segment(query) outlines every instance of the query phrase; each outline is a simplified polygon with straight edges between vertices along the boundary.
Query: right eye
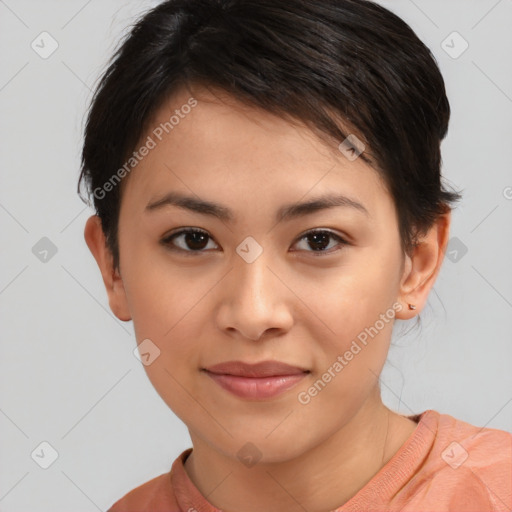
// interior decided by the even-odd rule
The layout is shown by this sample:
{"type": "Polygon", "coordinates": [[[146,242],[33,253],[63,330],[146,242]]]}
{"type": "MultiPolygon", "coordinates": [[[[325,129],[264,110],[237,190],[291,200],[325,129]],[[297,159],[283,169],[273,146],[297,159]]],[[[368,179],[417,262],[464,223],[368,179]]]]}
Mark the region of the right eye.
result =
{"type": "Polygon", "coordinates": [[[189,253],[189,254],[205,252],[204,250],[207,246],[209,240],[213,240],[207,232],[196,228],[188,228],[176,232],[166,236],[160,242],[169,249],[176,252],[189,253]],[[176,240],[180,240],[181,243],[176,243],[176,240]]]}

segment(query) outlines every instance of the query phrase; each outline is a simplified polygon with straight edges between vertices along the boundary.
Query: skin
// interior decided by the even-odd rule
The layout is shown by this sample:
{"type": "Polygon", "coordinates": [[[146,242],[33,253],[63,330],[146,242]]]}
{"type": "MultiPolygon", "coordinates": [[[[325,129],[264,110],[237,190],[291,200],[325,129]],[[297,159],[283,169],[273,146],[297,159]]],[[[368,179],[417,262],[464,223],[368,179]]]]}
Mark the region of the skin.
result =
{"type": "MultiPolygon", "coordinates": [[[[159,395],[188,427],[194,450],[184,464],[188,475],[209,502],[227,512],[332,510],[348,501],[387,463],[417,427],[413,421],[386,408],[381,401],[378,380],[390,346],[393,319],[306,405],[299,403],[297,393],[308,389],[350,346],[356,336],[398,302],[402,307],[395,317],[406,321],[422,311],[441,266],[450,228],[450,212],[440,216],[409,257],[401,253],[396,206],[376,171],[360,158],[350,161],[334,147],[304,126],[249,107],[218,91],[195,90],[198,105],[125,177],[119,222],[120,269],[115,271],[97,215],[88,218],[84,237],[100,268],[113,314],[123,321],[133,320],[137,343],[149,337],[162,353],[144,369],[159,395]],[[298,385],[277,397],[263,400],[240,399],[220,387],[199,369],[229,360],[252,362],[276,359],[311,371],[298,385]],[[275,223],[275,212],[282,206],[334,191],[341,192],[366,206],[369,216],[347,206],[321,210],[301,218],[275,223]],[[169,205],[147,214],[145,205],[172,190],[219,203],[233,210],[236,220],[231,223],[169,205]],[[199,254],[183,235],[174,239],[175,253],[160,242],[169,232],[191,227],[203,229],[209,236],[199,254]],[[333,232],[351,243],[341,246],[336,238],[328,238],[320,256],[303,233],[320,228],[333,232]],[[264,250],[254,262],[248,264],[235,250],[247,236],[253,237],[264,250]],[[241,463],[236,453],[249,441],[261,452],[261,459],[251,468],[241,463]],[[416,304],[416,311],[408,310],[408,303],[416,304]]],[[[165,122],[192,94],[183,89],[160,108],[150,126],[165,122]]]]}

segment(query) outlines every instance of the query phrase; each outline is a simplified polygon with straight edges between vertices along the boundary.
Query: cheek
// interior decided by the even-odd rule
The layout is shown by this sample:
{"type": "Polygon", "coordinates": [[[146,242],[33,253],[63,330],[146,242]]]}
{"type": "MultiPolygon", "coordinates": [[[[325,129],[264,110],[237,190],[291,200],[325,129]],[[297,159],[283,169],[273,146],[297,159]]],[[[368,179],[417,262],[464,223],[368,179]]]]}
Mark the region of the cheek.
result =
{"type": "Polygon", "coordinates": [[[204,298],[214,283],[213,276],[191,280],[189,273],[181,271],[175,266],[159,263],[160,258],[139,252],[135,249],[125,261],[124,276],[126,294],[132,316],[137,344],[150,339],[149,345],[158,356],[148,365],[143,365],[148,377],[156,390],[167,404],[181,417],[179,412],[191,407],[190,398],[184,389],[191,389],[191,368],[198,368],[201,354],[201,328],[204,324],[204,298]]]}
{"type": "Polygon", "coordinates": [[[313,339],[317,340],[316,374],[307,387],[301,387],[303,401],[312,400],[306,407],[319,412],[327,423],[341,421],[337,415],[342,408],[345,416],[350,417],[365,400],[378,383],[378,379],[387,358],[395,315],[395,309],[398,269],[398,258],[392,248],[376,250],[375,246],[362,248],[340,268],[324,278],[310,302],[321,321],[323,336],[319,336],[319,330],[312,332],[313,339]],[[332,404],[339,404],[338,412],[333,411],[332,404]]]}
{"type": "Polygon", "coordinates": [[[197,376],[202,351],[201,340],[201,332],[206,315],[204,298],[214,283],[211,278],[204,280],[192,280],[186,274],[173,271],[170,266],[165,269],[152,264],[147,268],[132,269],[127,287],[136,338],[138,343],[149,338],[158,356],[148,365],[143,366],[150,381],[157,392],[174,413],[186,423],[190,421],[190,416],[200,415],[194,396],[194,380],[197,376]]]}
{"type": "Polygon", "coordinates": [[[174,372],[182,366],[185,360],[189,366],[194,364],[200,351],[200,344],[201,326],[205,326],[204,309],[205,302],[201,300],[208,292],[208,287],[204,285],[194,286],[189,282],[187,287],[183,285],[179,278],[173,279],[169,276],[161,277],[153,282],[151,279],[130,288],[132,293],[131,304],[133,308],[133,323],[137,341],[149,338],[156,344],[161,352],[160,362],[174,372]]]}
{"type": "Polygon", "coordinates": [[[127,298],[132,316],[137,339],[154,338],[163,341],[168,338],[172,338],[177,327],[187,322],[188,315],[206,292],[209,279],[206,275],[203,281],[199,279],[190,280],[190,272],[174,263],[170,259],[163,248],[158,246],[157,242],[136,243],[135,236],[133,240],[128,240],[123,248],[125,256],[123,263],[123,280],[127,298]]]}
{"type": "Polygon", "coordinates": [[[398,269],[399,262],[393,253],[371,247],[356,249],[339,268],[330,270],[322,276],[317,276],[308,293],[308,305],[324,328],[326,334],[325,341],[330,340],[328,350],[344,350],[358,335],[374,325],[384,314],[386,318],[385,325],[378,323],[381,338],[389,337],[395,310],[392,307],[396,300],[398,288],[398,269]]]}

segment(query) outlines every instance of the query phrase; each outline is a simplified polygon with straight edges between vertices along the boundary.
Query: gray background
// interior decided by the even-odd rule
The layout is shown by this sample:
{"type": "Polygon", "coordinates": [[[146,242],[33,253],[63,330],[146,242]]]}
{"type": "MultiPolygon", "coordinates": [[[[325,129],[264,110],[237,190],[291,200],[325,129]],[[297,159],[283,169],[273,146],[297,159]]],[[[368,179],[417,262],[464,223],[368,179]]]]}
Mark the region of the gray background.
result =
{"type": "MultiPolygon", "coordinates": [[[[190,443],[187,430],[154,391],[133,351],[136,345],[131,323],[120,322],[111,314],[98,269],[83,239],[84,223],[91,212],[76,195],[83,118],[93,87],[121,35],[142,11],[159,2],[107,1],[0,1],[0,37],[2,65],[0,69],[1,149],[0,221],[2,228],[0,294],[2,344],[0,362],[0,511],[103,511],[130,489],[168,470],[172,462],[190,443]],[[58,459],[47,469],[42,469],[30,455],[45,440],[58,452],[58,459]],[[60,46],[45,60],[30,45],[46,30],[60,46]],[[41,238],[47,237],[58,251],[42,260],[41,238]]],[[[414,322],[397,326],[395,342],[381,380],[385,403],[406,415],[432,408],[477,425],[512,430],[512,339],[512,248],[511,239],[512,201],[512,58],[512,0],[445,1],[402,0],[382,3],[405,19],[434,53],[445,78],[453,112],[449,134],[443,145],[444,176],[458,189],[463,189],[464,199],[454,212],[450,245],[445,263],[422,317],[422,331],[413,329],[414,322]],[[441,44],[455,30],[469,43],[469,48],[456,59],[447,54],[441,44]]],[[[447,40],[452,52],[461,51],[461,41],[452,37],[447,40]]]]}

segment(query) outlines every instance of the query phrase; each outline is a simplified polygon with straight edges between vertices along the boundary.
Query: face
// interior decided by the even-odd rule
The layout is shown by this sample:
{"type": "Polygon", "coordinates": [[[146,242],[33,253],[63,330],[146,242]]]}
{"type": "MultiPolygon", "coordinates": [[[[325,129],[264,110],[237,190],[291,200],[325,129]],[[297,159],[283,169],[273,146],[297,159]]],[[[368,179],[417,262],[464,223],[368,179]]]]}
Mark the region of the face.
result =
{"type": "Polygon", "coordinates": [[[197,104],[189,109],[191,94],[183,89],[160,109],[142,143],[150,136],[155,144],[124,182],[119,224],[121,303],[133,321],[138,345],[145,339],[150,362],[144,369],[160,396],[196,437],[232,457],[248,440],[257,446],[266,461],[287,460],[321,443],[351,420],[372,398],[388,350],[396,307],[402,275],[402,258],[395,205],[376,171],[359,158],[352,161],[332,145],[302,126],[240,104],[228,96],[203,90],[193,91],[197,104]],[[306,370],[292,387],[270,397],[240,397],[225,389],[202,369],[227,361],[258,362],[275,360],[306,370]],[[327,195],[344,196],[352,201],[326,208],[283,210],[292,205],[307,203],[327,195]],[[164,201],[172,193],[219,205],[218,210],[203,207],[201,212],[164,201]],[[179,120],[167,134],[160,128],[178,108],[179,120]]]}

